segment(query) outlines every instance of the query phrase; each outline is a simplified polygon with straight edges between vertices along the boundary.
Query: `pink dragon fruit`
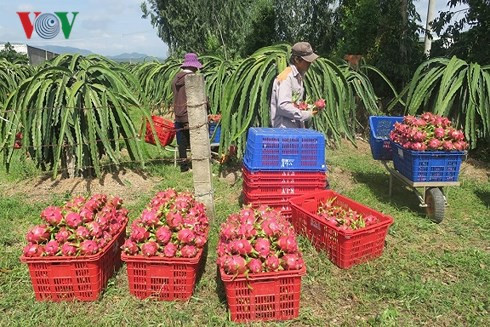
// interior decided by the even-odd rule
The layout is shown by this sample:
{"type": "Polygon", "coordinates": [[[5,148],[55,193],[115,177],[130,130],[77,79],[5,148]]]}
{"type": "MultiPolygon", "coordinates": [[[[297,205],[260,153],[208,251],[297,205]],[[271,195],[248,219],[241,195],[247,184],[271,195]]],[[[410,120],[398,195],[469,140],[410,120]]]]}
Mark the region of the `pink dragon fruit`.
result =
{"type": "Polygon", "coordinates": [[[142,223],[147,226],[153,227],[158,225],[160,222],[160,220],[156,211],[145,209],[142,214],[141,219],[142,223]]]}
{"type": "Polygon", "coordinates": [[[139,250],[137,243],[136,243],[130,239],[126,239],[125,243],[122,245],[121,249],[127,254],[132,255],[137,254],[137,253],[139,250]]]}
{"type": "Polygon", "coordinates": [[[243,274],[246,270],[246,262],[244,258],[240,256],[236,255],[234,256],[230,256],[225,259],[224,265],[224,269],[226,273],[231,274],[243,274]]]}
{"type": "Polygon", "coordinates": [[[248,269],[253,273],[258,273],[262,272],[262,263],[260,259],[258,259],[252,258],[247,265],[248,269]]]}
{"type": "Polygon", "coordinates": [[[122,199],[118,197],[113,197],[111,201],[111,205],[117,209],[120,209],[123,203],[122,199]]]}
{"type": "Polygon", "coordinates": [[[142,242],[146,241],[149,237],[150,235],[148,231],[145,228],[136,226],[136,227],[133,228],[131,233],[130,235],[131,239],[135,241],[136,242],[142,242]]]}
{"type": "Polygon", "coordinates": [[[298,270],[302,268],[304,264],[303,259],[301,258],[296,254],[286,254],[282,258],[281,263],[282,267],[286,270],[298,270]]]}
{"type": "Polygon", "coordinates": [[[452,142],[450,141],[444,141],[443,143],[442,141],[442,146],[445,151],[449,151],[454,150],[454,147],[452,142]]]}
{"type": "Polygon", "coordinates": [[[273,218],[268,218],[270,219],[266,219],[262,222],[261,226],[266,235],[270,237],[275,236],[277,236],[281,231],[281,227],[278,222],[277,219],[273,218]]]}
{"type": "Polygon", "coordinates": [[[157,243],[153,241],[146,242],[148,243],[143,244],[141,249],[143,254],[144,255],[149,257],[150,256],[154,256],[157,254],[158,250],[159,247],[157,243]]]}
{"type": "Polygon", "coordinates": [[[81,240],[88,239],[90,236],[90,232],[87,228],[83,226],[79,226],[76,230],[75,233],[76,237],[81,240]]]}
{"type": "Polygon", "coordinates": [[[87,223],[93,221],[94,219],[94,212],[86,208],[82,208],[84,209],[81,209],[80,213],[79,213],[82,218],[83,222],[87,223]]]}
{"type": "Polygon", "coordinates": [[[235,254],[246,255],[250,254],[252,251],[252,247],[249,241],[247,240],[235,240],[230,243],[230,246],[231,252],[235,254]]]}
{"type": "Polygon", "coordinates": [[[65,215],[65,219],[67,226],[68,226],[74,229],[78,227],[78,226],[82,224],[82,220],[81,216],[77,213],[73,212],[70,212],[65,215]]]}
{"type": "Polygon", "coordinates": [[[280,265],[280,261],[278,257],[275,255],[270,255],[266,258],[265,263],[266,267],[268,271],[274,271],[278,270],[280,265]]]}
{"type": "Polygon", "coordinates": [[[63,218],[62,211],[61,213],[61,208],[53,206],[49,207],[48,207],[41,212],[41,218],[49,224],[53,226],[58,226],[61,222],[63,218]]]}
{"type": "Polygon", "coordinates": [[[264,258],[268,256],[270,252],[270,242],[268,239],[262,238],[258,238],[255,243],[255,245],[254,247],[261,257],[265,257],[264,258]]]}
{"type": "Polygon", "coordinates": [[[27,234],[27,241],[31,243],[39,243],[43,241],[45,241],[49,239],[50,235],[48,228],[44,225],[40,225],[33,227],[27,234]]]}
{"type": "Polygon", "coordinates": [[[282,250],[287,253],[294,253],[298,251],[298,247],[295,236],[281,236],[278,241],[278,244],[281,249],[282,250]]]}
{"type": "Polygon", "coordinates": [[[255,221],[255,214],[253,209],[249,208],[245,208],[241,210],[239,214],[240,218],[240,223],[243,224],[249,224],[253,225],[255,221]]]}
{"type": "Polygon", "coordinates": [[[205,245],[207,241],[206,237],[201,235],[197,235],[194,240],[194,244],[199,248],[203,248],[205,245]]]}
{"type": "Polygon", "coordinates": [[[103,233],[103,229],[101,227],[97,222],[93,221],[87,224],[87,226],[90,232],[90,235],[96,238],[98,238],[102,237],[103,233]]]}
{"type": "Polygon", "coordinates": [[[425,141],[427,136],[425,132],[421,132],[419,131],[415,133],[413,137],[414,141],[419,142],[423,142],[425,141]]]}
{"type": "Polygon", "coordinates": [[[197,247],[196,247],[192,245],[186,245],[182,247],[181,251],[182,257],[189,258],[195,257],[196,256],[198,251],[197,247]]]}
{"type": "Polygon", "coordinates": [[[172,212],[172,211],[168,213],[166,217],[166,221],[169,227],[173,229],[180,229],[183,222],[183,218],[181,214],[177,212],[172,212]]]}
{"type": "Polygon", "coordinates": [[[414,143],[412,143],[411,148],[414,151],[424,151],[428,148],[427,147],[424,143],[418,142],[414,143]]]}
{"type": "Polygon", "coordinates": [[[438,150],[441,146],[442,142],[439,140],[435,138],[429,140],[428,144],[428,148],[432,150],[438,150]]]}
{"type": "Polygon", "coordinates": [[[195,235],[193,231],[189,229],[181,229],[177,234],[178,240],[183,244],[188,244],[192,243],[195,237],[195,235]]]}
{"type": "Polygon", "coordinates": [[[26,257],[41,257],[44,252],[44,248],[43,246],[38,244],[33,244],[31,243],[24,247],[23,251],[23,255],[26,257]]]}
{"type": "Polygon", "coordinates": [[[225,240],[229,240],[233,238],[236,234],[236,231],[235,227],[230,224],[229,224],[226,223],[221,225],[220,237],[224,239],[225,240]]]}
{"type": "Polygon", "coordinates": [[[256,236],[257,235],[257,231],[253,225],[251,224],[245,223],[239,227],[238,233],[239,235],[243,235],[245,238],[250,239],[256,236]]]}
{"type": "Polygon", "coordinates": [[[63,226],[55,235],[55,240],[62,244],[63,243],[67,242],[69,237],[73,234],[65,228],[63,226]]]}
{"type": "Polygon", "coordinates": [[[178,249],[176,245],[172,243],[169,243],[164,247],[163,252],[166,258],[167,257],[175,257],[176,253],[177,253],[177,249],[178,249]]]}
{"type": "Polygon", "coordinates": [[[439,127],[434,129],[434,136],[439,139],[443,139],[445,135],[445,130],[443,128],[439,127]]]}
{"type": "Polygon", "coordinates": [[[81,242],[80,247],[81,253],[84,255],[91,255],[96,254],[99,250],[99,248],[97,242],[92,240],[83,240],[85,241],[81,242]]]}
{"type": "Polygon", "coordinates": [[[162,226],[157,230],[155,235],[156,237],[157,242],[163,245],[167,244],[170,240],[172,235],[172,233],[168,227],[164,226],[162,226]]]}
{"type": "Polygon", "coordinates": [[[69,243],[64,243],[61,248],[62,254],[64,256],[72,256],[76,255],[77,251],[77,248],[73,245],[69,243]]]}
{"type": "Polygon", "coordinates": [[[55,256],[60,249],[59,243],[57,241],[53,240],[51,241],[49,241],[45,246],[45,253],[49,256],[55,256]]]}

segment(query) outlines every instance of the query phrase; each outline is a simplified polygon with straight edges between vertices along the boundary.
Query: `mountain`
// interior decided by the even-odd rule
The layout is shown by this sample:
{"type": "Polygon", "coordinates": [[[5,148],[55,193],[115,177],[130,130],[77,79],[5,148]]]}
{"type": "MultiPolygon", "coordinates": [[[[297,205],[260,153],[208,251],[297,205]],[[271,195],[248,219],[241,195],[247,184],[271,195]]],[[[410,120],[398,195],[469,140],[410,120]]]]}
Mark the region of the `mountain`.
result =
{"type": "Polygon", "coordinates": [[[94,54],[93,52],[89,50],[72,47],[59,46],[51,45],[47,45],[43,46],[33,46],[35,47],[47,50],[58,54],[62,54],[73,53],[80,54],[85,56],[87,55],[94,54]]]}
{"type": "MultiPolygon", "coordinates": [[[[136,52],[130,53],[123,53],[118,55],[112,56],[105,56],[108,58],[115,61],[122,62],[129,62],[134,63],[139,62],[150,61],[154,60],[163,61],[163,58],[159,58],[136,52]]],[[[58,46],[52,45],[38,46],[34,46],[34,47],[43,49],[58,54],[69,54],[73,53],[80,54],[85,56],[88,55],[95,53],[89,50],[72,47],[58,46]]]]}
{"type": "Polygon", "coordinates": [[[109,56],[107,57],[115,61],[126,62],[139,62],[155,60],[162,60],[162,58],[158,58],[144,54],[133,52],[131,53],[125,53],[115,56],[109,56]]]}

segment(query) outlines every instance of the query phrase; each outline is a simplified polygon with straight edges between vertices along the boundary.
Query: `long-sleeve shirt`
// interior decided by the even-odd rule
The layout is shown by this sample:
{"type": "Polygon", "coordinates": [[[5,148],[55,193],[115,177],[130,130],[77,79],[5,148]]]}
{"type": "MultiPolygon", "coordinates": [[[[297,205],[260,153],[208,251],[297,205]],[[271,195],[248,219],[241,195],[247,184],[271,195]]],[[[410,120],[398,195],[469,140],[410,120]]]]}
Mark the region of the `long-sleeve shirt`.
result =
{"type": "Polygon", "coordinates": [[[272,127],[277,128],[304,128],[305,126],[304,122],[310,120],[312,116],[312,112],[301,110],[293,105],[293,93],[299,95],[299,99],[303,99],[304,91],[303,82],[303,78],[295,66],[291,65],[278,75],[273,84],[271,99],[271,117],[272,127]]]}
{"type": "Polygon", "coordinates": [[[187,123],[188,121],[187,104],[187,100],[185,86],[185,76],[193,72],[189,70],[183,70],[177,74],[172,83],[172,89],[174,97],[173,102],[173,106],[175,114],[175,121],[178,122],[187,123]]]}

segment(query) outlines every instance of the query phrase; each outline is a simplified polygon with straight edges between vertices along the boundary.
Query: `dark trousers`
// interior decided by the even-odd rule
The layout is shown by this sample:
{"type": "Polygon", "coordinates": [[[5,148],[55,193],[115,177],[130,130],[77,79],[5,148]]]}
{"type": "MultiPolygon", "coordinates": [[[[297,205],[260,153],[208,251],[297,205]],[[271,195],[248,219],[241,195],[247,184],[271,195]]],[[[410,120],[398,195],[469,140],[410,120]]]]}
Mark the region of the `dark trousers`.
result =
{"type": "Polygon", "coordinates": [[[190,148],[190,133],[188,127],[188,123],[179,122],[175,122],[175,127],[177,130],[176,134],[180,161],[179,160],[180,170],[183,172],[188,171],[190,166],[187,157],[187,149],[190,148]]]}

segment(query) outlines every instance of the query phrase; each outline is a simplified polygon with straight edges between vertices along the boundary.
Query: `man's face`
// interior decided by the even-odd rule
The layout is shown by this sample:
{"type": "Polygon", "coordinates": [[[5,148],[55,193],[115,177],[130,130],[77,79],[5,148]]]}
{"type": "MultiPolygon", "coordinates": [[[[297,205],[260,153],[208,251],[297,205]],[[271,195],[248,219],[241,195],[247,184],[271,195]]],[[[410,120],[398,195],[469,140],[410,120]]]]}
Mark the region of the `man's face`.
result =
{"type": "Polygon", "coordinates": [[[300,74],[304,75],[309,68],[311,64],[311,63],[301,58],[300,58],[296,65],[296,67],[300,73],[300,74]]]}

